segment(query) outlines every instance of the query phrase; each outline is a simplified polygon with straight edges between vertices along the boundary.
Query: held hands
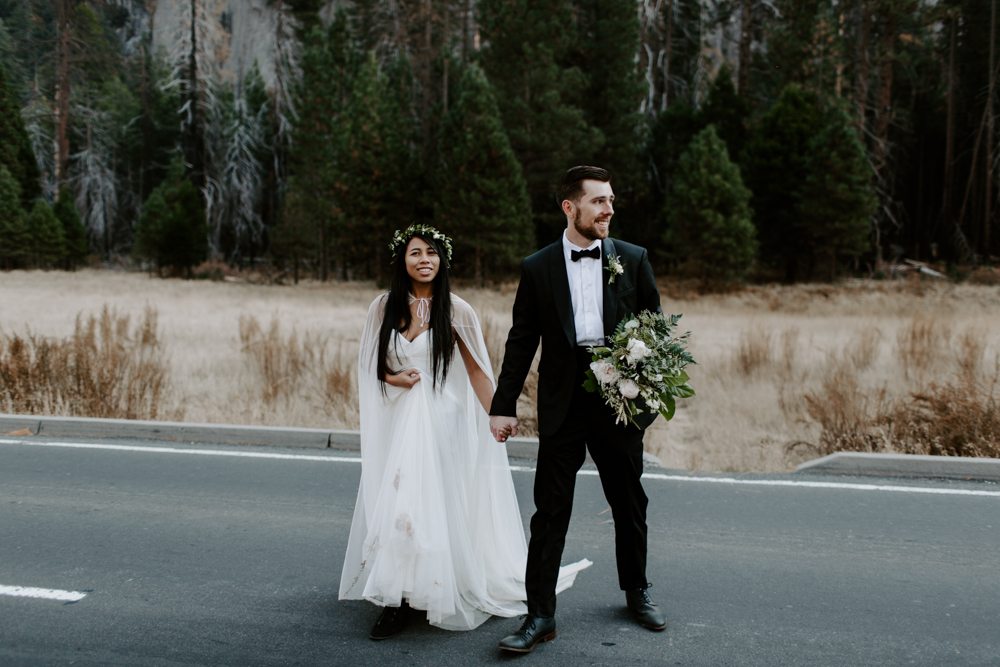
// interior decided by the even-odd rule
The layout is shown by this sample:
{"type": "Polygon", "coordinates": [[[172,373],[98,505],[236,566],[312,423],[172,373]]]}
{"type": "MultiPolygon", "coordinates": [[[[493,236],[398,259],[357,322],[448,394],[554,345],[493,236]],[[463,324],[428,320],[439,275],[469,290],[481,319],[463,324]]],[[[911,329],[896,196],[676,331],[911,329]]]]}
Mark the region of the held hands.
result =
{"type": "Polygon", "coordinates": [[[413,368],[402,371],[395,375],[388,373],[386,375],[386,383],[397,388],[410,389],[420,380],[420,373],[418,369],[413,368]]]}
{"type": "Polygon", "coordinates": [[[508,438],[517,434],[518,430],[517,421],[515,417],[506,416],[490,415],[490,429],[496,441],[501,443],[506,442],[508,438]]]}

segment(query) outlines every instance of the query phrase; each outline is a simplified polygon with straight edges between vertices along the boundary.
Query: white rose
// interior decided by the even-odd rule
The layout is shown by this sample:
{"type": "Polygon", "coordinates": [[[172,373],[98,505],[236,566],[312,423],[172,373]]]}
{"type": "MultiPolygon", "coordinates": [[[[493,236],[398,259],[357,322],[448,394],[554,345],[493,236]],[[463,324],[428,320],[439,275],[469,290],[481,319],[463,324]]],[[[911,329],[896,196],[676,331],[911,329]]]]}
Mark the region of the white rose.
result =
{"type": "Polygon", "coordinates": [[[605,361],[597,361],[591,363],[590,368],[594,372],[595,376],[601,384],[612,384],[617,381],[619,375],[613,365],[605,361]]]}
{"type": "Polygon", "coordinates": [[[634,364],[649,354],[649,350],[646,346],[643,341],[636,339],[630,339],[627,346],[627,357],[630,364],[634,364]]]}
{"type": "Polygon", "coordinates": [[[639,322],[638,324],[637,320],[633,319],[626,323],[624,327],[625,330],[630,330],[635,329],[639,327],[639,322]]]}
{"type": "Polygon", "coordinates": [[[627,399],[633,399],[637,397],[640,391],[638,385],[633,381],[629,379],[623,379],[619,384],[619,390],[622,396],[627,399]]]}

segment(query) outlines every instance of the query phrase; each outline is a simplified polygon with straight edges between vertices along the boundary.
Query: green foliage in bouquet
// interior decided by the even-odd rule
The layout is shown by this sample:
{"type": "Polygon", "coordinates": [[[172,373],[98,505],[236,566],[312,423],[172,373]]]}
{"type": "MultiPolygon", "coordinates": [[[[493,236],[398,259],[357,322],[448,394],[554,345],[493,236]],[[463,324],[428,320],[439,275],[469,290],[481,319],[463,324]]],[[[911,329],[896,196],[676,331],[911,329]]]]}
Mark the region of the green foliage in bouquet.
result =
{"type": "Polygon", "coordinates": [[[674,416],[677,398],[687,398],[695,395],[695,391],[688,383],[690,378],[685,369],[688,364],[696,364],[686,348],[691,332],[675,333],[681,315],[665,315],[644,310],[636,316],[623,319],[617,326],[608,346],[590,348],[592,363],[583,386],[588,392],[599,392],[616,414],[616,422],[634,423],[635,416],[644,412],[642,405],[661,414],[668,421],[674,416]]]}

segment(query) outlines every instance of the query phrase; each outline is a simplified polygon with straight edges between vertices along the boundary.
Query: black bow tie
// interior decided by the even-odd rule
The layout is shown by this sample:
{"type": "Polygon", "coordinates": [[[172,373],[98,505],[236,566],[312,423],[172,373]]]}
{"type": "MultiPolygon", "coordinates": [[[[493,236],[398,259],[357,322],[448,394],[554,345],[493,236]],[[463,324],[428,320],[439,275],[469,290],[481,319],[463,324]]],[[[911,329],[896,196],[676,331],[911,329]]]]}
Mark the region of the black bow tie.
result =
{"type": "Polygon", "coordinates": [[[576,262],[585,257],[596,259],[600,259],[600,248],[596,246],[588,250],[579,251],[575,250],[571,250],[571,257],[572,261],[576,262]]]}

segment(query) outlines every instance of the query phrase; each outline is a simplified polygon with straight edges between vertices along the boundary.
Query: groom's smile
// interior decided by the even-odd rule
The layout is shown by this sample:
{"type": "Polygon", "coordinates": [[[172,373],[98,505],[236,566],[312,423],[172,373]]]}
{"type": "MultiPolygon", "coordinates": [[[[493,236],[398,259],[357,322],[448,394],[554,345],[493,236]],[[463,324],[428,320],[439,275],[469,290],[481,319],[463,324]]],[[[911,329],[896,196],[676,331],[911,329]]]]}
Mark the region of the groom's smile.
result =
{"type": "Polygon", "coordinates": [[[578,201],[571,202],[573,211],[571,220],[569,241],[576,243],[577,239],[572,237],[579,235],[581,241],[587,241],[579,245],[585,247],[595,240],[603,240],[609,236],[610,222],[614,212],[613,204],[614,196],[610,183],[593,180],[586,180],[582,182],[584,191],[578,201]]]}

